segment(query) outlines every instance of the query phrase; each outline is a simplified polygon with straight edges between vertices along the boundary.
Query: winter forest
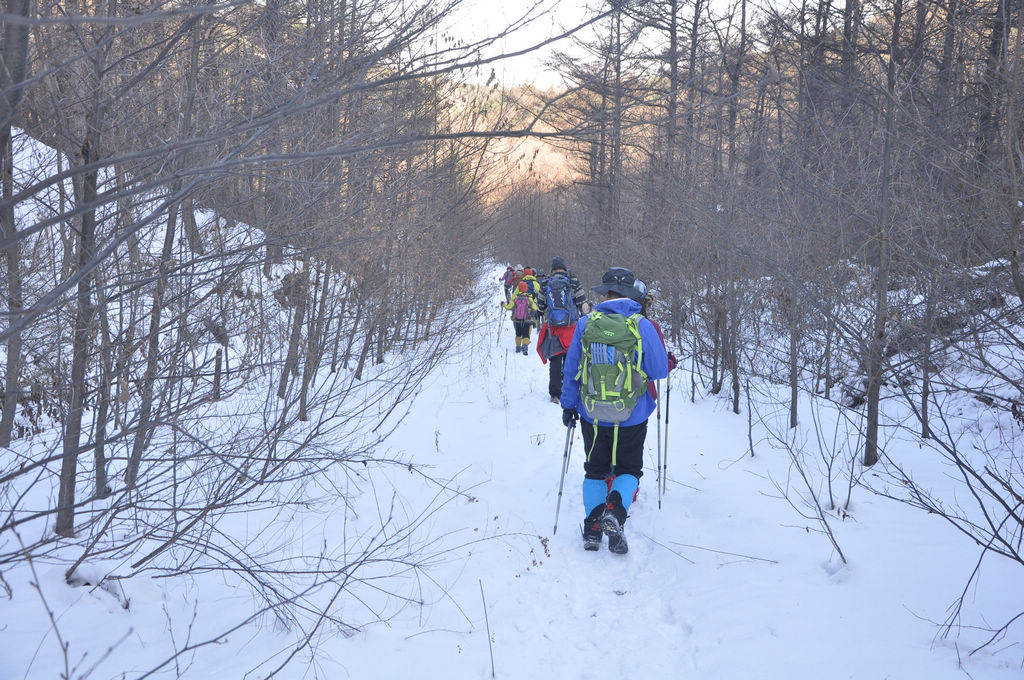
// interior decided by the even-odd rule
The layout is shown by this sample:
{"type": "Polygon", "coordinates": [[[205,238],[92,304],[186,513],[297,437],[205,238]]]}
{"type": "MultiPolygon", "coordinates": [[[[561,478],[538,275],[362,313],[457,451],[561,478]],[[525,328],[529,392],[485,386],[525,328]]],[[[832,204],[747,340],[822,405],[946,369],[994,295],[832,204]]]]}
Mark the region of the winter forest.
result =
{"type": "Polygon", "coordinates": [[[1021,0],[544,0],[498,3],[450,0],[3,0],[0,66],[0,671],[2,678],[573,678],[1018,679],[1024,671],[1024,10],[1021,0]],[[543,392],[548,370],[535,357],[514,357],[498,278],[509,263],[545,268],[561,255],[589,291],[609,266],[629,267],[655,292],[653,312],[679,362],[652,422],[629,556],[584,554],[579,544],[581,452],[543,392]],[[524,56],[543,64],[545,80],[502,70],[524,56]],[[623,644],[631,651],[608,669],[594,659],[623,644]],[[503,4],[500,26],[476,27],[503,4]]]}

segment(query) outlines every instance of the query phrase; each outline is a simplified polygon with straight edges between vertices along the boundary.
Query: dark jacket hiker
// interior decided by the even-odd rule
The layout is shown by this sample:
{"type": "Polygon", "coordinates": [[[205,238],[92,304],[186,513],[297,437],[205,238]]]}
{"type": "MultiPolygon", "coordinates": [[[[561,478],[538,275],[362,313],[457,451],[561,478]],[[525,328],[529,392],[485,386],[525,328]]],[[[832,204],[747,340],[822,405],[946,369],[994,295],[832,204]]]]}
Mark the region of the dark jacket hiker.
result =
{"type": "Polygon", "coordinates": [[[551,273],[540,281],[542,294],[538,300],[538,307],[545,320],[538,335],[537,351],[544,363],[549,363],[549,392],[552,402],[558,402],[561,394],[562,379],[565,354],[571,341],[586,295],[578,279],[569,271],[563,258],[554,257],[551,264],[551,273]]]}

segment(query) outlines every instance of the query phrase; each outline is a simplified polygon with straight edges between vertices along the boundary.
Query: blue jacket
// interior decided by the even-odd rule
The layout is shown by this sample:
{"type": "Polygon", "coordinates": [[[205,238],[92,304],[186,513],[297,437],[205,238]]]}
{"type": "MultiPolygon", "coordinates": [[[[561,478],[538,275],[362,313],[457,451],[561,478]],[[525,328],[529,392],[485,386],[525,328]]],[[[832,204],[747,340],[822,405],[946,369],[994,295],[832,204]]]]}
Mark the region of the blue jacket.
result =
{"type": "MultiPolygon", "coordinates": [[[[571,343],[567,351],[563,372],[563,379],[560,403],[563,408],[576,408],[582,418],[593,424],[593,418],[587,413],[580,397],[580,381],[577,377],[582,351],[581,340],[589,315],[581,318],[577,324],[571,343]]],[[[638,325],[644,350],[641,364],[641,368],[652,381],[664,378],[668,375],[668,360],[666,350],[657,332],[651,322],[645,318],[640,318],[638,325]]],[[[639,424],[647,420],[656,408],[655,399],[645,390],[629,418],[619,424],[624,427],[639,424]]],[[[606,313],[616,313],[628,316],[640,312],[641,304],[629,298],[616,298],[601,303],[595,307],[595,311],[606,313]]]]}

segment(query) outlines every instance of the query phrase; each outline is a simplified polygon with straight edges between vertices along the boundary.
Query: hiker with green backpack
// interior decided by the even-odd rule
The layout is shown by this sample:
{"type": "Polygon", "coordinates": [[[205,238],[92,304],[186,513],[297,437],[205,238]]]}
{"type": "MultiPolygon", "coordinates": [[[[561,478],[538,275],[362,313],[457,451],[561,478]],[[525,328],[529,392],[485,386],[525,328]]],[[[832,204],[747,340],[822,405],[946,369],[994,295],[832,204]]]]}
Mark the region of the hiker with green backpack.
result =
{"type": "Polygon", "coordinates": [[[622,555],[629,550],[622,529],[643,471],[643,454],[648,420],[657,405],[647,388],[648,380],[662,379],[668,375],[668,356],[660,337],[651,322],[642,316],[640,303],[633,299],[635,277],[629,269],[615,267],[604,272],[601,284],[591,289],[605,298],[591,313],[579,320],[566,354],[560,403],[563,410],[563,424],[570,429],[579,419],[586,455],[582,493],[586,515],[582,531],[585,550],[599,550],[603,534],[608,536],[608,550],[622,555]],[[604,480],[612,474],[615,478],[609,491],[604,480]]]}

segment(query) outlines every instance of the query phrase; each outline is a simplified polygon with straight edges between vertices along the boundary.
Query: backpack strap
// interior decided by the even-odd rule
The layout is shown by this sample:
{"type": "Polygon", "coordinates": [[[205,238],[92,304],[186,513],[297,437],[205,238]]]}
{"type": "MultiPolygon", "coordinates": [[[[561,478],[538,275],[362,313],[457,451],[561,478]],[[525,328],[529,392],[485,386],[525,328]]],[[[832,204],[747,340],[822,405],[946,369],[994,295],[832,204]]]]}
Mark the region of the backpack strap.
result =
{"type": "MultiPolygon", "coordinates": [[[[636,365],[643,375],[642,363],[643,355],[643,339],[639,330],[639,321],[644,317],[639,312],[628,317],[627,323],[627,327],[637,340],[636,359],[636,365]]],[[[632,363],[630,363],[630,370],[632,370],[632,363]]]]}
{"type": "MultiPolygon", "coordinates": [[[[614,475],[617,462],[617,448],[619,428],[619,423],[614,423],[613,432],[613,442],[611,460],[611,471],[614,475]]],[[[596,430],[599,426],[599,421],[595,419],[593,425],[595,429],[592,443],[590,451],[587,454],[587,461],[589,462],[597,441],[598,435],[596,430]]]]}
{"type": "MultiPolygon", "coordinates": [[[[574,380],[580,381],[589,369],[589,351],[585,351],[581,353],[581,358],[576,375],[574,376],[574,380]]],[[[594,311],[589,315],[589,319],[588,323],[598,321],[603,315],[603,313],[599,311],[594,311]]],[[[582,340],[582,332],[581,334],[581,342],[582,340]]]]}

